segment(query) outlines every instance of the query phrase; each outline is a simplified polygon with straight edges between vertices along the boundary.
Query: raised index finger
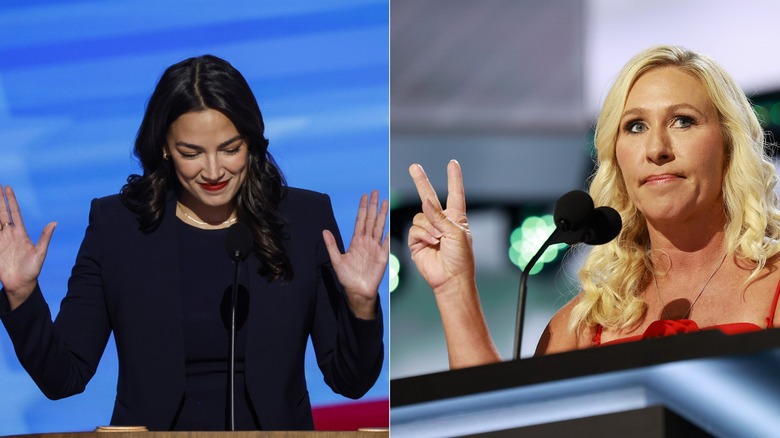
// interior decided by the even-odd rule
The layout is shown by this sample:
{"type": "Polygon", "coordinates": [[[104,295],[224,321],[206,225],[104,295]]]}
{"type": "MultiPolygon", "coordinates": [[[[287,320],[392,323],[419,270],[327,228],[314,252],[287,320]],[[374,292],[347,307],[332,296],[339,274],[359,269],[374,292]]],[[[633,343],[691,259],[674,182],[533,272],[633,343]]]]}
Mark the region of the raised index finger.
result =
{"type": "Polygon", "coordinates": [[[463,183],[462,172],[461,168],[458,162],[453,159],[448,164],[447,172],[448,184],[448,194],[446,204],[447,211],[457,212],[465,214],[466,209],[465,194],[463,183]]]}
{"type": "Polygon", "coordinates": [[[8,204],[7,219],[4,215],[0,214],[4,223],[9,222],[22,229],[24,228],[24,225],[18,203],[13,190],[9,185],[3,188],[5,196],[8,204]]]}
{"type": "Polygon", "coordinates": [[[10,215],[7,208],[6,202],[6,198],[4,194],[6,188],[0,185],[0,224],[10,222],[10,215]]]}
{"type": "Polygon", "coordinates": [[[423,203],[428,199],[438,210],[442,210],[442,208],[435,191],[432,186],[424,170],[421,165],[414,163],[409,168],[409,172],[413,180],[421,200],[423,203]]]}

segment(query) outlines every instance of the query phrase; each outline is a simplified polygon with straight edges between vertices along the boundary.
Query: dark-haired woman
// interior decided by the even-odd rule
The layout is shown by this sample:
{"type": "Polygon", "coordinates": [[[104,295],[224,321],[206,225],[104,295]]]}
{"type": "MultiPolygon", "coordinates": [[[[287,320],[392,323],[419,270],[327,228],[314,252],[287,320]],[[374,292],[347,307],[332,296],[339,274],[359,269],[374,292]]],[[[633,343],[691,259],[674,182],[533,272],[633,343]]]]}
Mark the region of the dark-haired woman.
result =
{"type": "Polygon", "coordinates": [[[376,382],[383,360],[382,324],[377,292],[388,258],[388,243],[383,237],[388,202],[379,203],[377,192],[362,197],[349,250],[345,254],[327,195],[289,187],[268,151],[262,116],[253,94],[242,75],[227,62],[211,55],[183,60],[167,69],[150,99],[134,147],[144,175],[131,175],[120,194],[92,201],[90,220],[58,316],[53,323],[37,281],[55,224],[46,225],[37,246],[30,241],[11,187],[2,189],[8,205],[0,202],[0,314],[22,364],[48,398],[56,399],[80,393],[94,373],[111,332],[115,336],[119,361],[117,393],[111,425],[143,425],[152,430],[226,430],[235,417],[235,430],[313,429],[313,422],[304,373],[304,352],[310,335],[324,379],[334,391],[352,398],[360,397],[376,382]],[[227,228],[239,221],[250,228],[254,244],[252,254],[242,265],[239,277],[234,414],[228,413],[228,364],[230,297],[234,268],[224,249],[227,228]]]}

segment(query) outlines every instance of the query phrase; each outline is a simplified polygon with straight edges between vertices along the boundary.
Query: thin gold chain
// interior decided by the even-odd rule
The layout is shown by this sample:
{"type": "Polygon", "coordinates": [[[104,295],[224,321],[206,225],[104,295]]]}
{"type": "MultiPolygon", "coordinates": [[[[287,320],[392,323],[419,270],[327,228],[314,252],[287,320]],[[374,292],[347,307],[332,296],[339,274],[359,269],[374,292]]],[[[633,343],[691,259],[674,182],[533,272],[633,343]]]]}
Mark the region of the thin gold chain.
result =
{"type": "Polygon", "coordinates": [[[214,226],[236,223],[237,217],[231,218],[225,221],[220,224],[211,224],[207,222],[201,221],[189,215],[181,204],[177,200],[177,206],[180,210],[188,219],[197,224],[207,226],[214,226]]]}
{"type": "MultiPolygon", "coordinates": [[[[680,319],[686,319],[689,315],[693,307],[698,300],[702,295],[709,283],[716,274],[719,271],[723,264],[727,255],[727,252],[723,257],[718,265],[706,281],[698,294],[691,304],[686,312],[680,319]]],[[[655,288],[658,298],[662,305],[664,314],[667,320],[671,320],[668,313],[666,305],[661,296],[660,291],[657,280],[657,276],[653,274],[653,277],[655,288]]]]}

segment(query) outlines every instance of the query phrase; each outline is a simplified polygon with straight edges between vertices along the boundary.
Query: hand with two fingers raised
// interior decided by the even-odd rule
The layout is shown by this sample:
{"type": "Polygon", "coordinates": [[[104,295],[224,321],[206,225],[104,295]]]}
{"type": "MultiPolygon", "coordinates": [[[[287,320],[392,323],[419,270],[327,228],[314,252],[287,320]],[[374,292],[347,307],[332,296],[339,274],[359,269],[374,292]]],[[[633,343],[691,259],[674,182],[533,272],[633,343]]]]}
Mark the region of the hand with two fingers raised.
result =
{"type": "Polygon", "coordinates": [[[501,358],[491,338],[481,307],[476,281],[472,237],[468,227],[462,171],[458,162],[452,159],[447,166],[448,193],[445,210],[443,209],[425,172],[419,164],[414,164],[408,168],[421,200],[423,213],[416,214],[409,232],[408,243],[416,267],[433,291],[441,316],[447,345],[450,368],[460,368],[498,362],[501,358]]]}
{"type": "Polygon", "coordinates": [[[448,193],[445,210],[443,209],[433,188],[423,168],[417,163],[408,168],[422,202],[422,212],[415,215],[412,226],[409,231],[408,242],[413,260],[422,276],[436,294],[456,293],[474,280],[475,268],[472,246],[472,238],[468,225],[461,171],[460,167],[456,161],[451,161],[448,166],[448,193]]]}

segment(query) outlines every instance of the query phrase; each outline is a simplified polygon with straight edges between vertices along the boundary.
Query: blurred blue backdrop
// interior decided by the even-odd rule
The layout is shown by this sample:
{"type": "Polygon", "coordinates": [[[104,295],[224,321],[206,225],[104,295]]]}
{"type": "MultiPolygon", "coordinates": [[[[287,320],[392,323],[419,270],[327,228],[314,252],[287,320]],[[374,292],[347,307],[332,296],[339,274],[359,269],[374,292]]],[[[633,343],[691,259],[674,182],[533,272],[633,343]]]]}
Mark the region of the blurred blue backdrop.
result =
{"type": "MultiPolygon", "coordinates": [[[[264,114],[271,151],[291,185],[330,193],[346,245],[351,234],[359,195],[374,188],[388,196],[388,0],[258,2],[253,0],[221,2],[207,0],[127,1],[4,0],[0,5],[0,184],[13,186],[33,241],[47,222],[59,222],[39,283],[55,315],[86,225],[90,199],[118,192],[129,174],[141,172],[130,151],[147,100],[164,68],[186,57],[209,53],[225,58],[246,75],[264,114]]],[[[99,369],[85,393],[57,402],[47,400],[19,365],[7,334],[0,330],[0,435],[45,432],[90,430],[109,423],[115,392],[117,367],[114,344],[108,346],[99,369]]],[[[314,359],[307,363],[307,377],[314,407],[347,402],[324,385],[314,359]]],[[[388,399],[387,353],[381,378],[364,400],[388,399]]],[[[386,279],[381,288],[386,321],[390,320],[386,279]]]]}

